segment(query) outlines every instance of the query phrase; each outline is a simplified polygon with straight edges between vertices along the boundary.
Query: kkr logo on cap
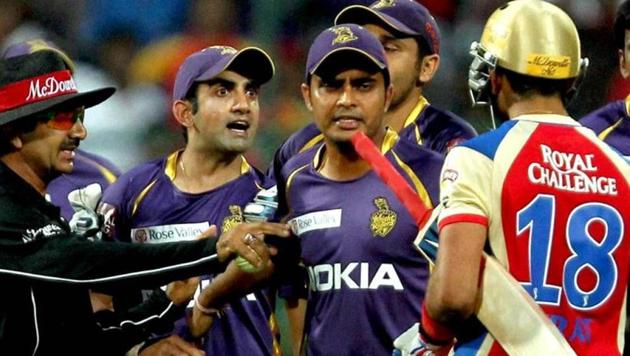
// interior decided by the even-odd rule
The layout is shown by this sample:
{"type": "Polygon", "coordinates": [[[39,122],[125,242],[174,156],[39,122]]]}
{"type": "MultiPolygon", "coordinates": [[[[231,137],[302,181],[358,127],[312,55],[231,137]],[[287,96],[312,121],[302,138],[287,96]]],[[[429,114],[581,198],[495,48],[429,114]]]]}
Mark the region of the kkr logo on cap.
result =
{"type": "Polygon", "coordinates": [[[211,50],[209,49],[220,51],[220,53],[221,55],[232,54],[236,53],[238,51],[234,48],[229,46],[212,46],[207,48],[203,51],[207,50],[211,50]]]}
{"type": "Polygon", "coordinates": [[[392,7],[396,5],[395,2],[397,0],[380,0],[369,7],[375,9],[379,9],[388,7],[392,7]]]}
{"type": "Polygon", "coordinates": [[[337,36],[332,42],[332,45],[346,43],[352,41],[359,39],[358,38],[352,31],[349,27],[344,26],[340,26],[340,27],[329,29],[334,32],[337,36]]]}

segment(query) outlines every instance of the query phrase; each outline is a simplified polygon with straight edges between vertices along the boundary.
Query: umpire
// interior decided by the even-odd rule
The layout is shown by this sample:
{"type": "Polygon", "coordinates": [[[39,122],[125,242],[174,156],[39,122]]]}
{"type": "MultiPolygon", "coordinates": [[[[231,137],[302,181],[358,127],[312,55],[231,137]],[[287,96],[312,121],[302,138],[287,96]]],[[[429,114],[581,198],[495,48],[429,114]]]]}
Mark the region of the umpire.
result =
{"type": "Polygon", "coordinates": [[[221,272],[227,261],[238,254],[258,266],[270,255],[260,239],[244,241],[247,234],[288,236],[286,225],[266,223],[243,224],[219,237],[199,241],[152,245],[142,245],[93,242],[72,233],[66,221],[60,217],[59,208],[47,202],[44,197],[46,185],[59,174],[71,172],[76,149],[87,134],[83,121],[84,109],[98,104],[114,94],[114,87],[79,93],[70,72],[66,68],[62,57],[52,51],[42,51],[0,61],[0,282],[4,286],[0,298],[0,354],[25,355],[45,355],[112,354],[116,345],[104,345],[99,340],[88,293],[89,288],[155,287],[174,280],[211,272],[221,272]]]}

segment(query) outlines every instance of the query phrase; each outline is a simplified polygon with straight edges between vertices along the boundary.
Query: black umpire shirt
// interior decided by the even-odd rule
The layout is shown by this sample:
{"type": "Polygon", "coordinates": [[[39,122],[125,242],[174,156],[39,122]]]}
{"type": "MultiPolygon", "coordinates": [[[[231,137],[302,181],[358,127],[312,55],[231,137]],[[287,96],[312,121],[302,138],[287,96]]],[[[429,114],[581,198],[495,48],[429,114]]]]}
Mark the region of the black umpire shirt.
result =
{"type": "Polygon", "coordinates": [[[217,238],[200,241],[144,245],[109,242],[92,242],[72,234],[66,221],[61,218],[59,208],[47,202],[36,190],[0,161],[0,280],[2,287],[0,294],[0,355],[101,355],[111,354],[112,346],[101,341],[92,311],[88,291],[89,287],[110,290],[129,286],[150,288],[165,284],[170,281],[223,270],[224,265],[218,261],[215,246],[217,238]]]}

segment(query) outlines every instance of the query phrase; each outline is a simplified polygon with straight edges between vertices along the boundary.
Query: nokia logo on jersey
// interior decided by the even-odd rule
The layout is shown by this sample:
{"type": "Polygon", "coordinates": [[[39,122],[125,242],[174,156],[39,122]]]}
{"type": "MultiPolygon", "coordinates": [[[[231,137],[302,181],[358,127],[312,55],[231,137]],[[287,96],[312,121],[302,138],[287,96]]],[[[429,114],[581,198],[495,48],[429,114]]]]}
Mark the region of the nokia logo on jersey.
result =
{"type": "Polygon", "coordinates": [[[531,163],[528,168],[528,177],[531,183],[545,185],[556,189],[582,193],[596,193],[617,196],[616,178],[598,176],[590,176],[585,172],[596,172],[598,169],[593,163],[594,154],[579,155],[579,154],[556,151],[549,147],[541,144],[540,147],[544,165],[537,162],[531,163]]]}
{"type": "Polygon", "coordinates": [[[366,262],[349,262],[343,268],[341,263],[316,265],[308,267],[310,286],[311,290],[318,291],[338,290],[343,288],[375,290],[383,287],[392,288],[396,290],[405,290],[393,264],[381,264],[370,279],[370,264],[366,262]]]}
{"type": "Polygon", "coordinates": [[[193,240],[209,227],[209,222],[203,222],[201,223],[177,224],[169,225],[155,226],[131,229],[131,238],[133,243],[155,243],[175,241],[182,241],[193,240]]]}

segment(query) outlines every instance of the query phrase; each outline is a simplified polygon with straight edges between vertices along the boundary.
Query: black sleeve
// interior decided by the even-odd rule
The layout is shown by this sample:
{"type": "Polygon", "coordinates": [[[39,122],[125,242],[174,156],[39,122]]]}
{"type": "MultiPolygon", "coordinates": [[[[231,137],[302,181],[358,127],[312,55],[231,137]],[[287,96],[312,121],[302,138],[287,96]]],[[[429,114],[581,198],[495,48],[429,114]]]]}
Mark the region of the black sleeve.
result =
{"type": "Polygon", "coordinates": [[[129,287],[150,289],[173,281],[204,274],[222,272],[226,266],[219,262],[216,253],[217,237],[204,240],[155,244],[135,244],[111,242],[90,241],[73,236],[63,235],[0,248],[0,274],[49,283],[66,283],[104,290],[112,290],[129,287]]]}

